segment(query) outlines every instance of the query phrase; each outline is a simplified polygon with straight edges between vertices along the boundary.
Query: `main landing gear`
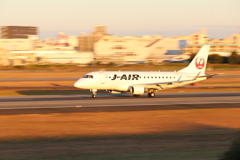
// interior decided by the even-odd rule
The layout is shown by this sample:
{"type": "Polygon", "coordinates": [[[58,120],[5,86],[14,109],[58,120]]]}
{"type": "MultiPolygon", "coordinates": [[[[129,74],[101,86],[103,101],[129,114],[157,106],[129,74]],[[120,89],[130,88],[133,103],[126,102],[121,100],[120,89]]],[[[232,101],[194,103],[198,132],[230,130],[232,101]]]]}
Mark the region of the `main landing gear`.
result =
{"type": "MultiPolygon", "coordinates": [[[[149,92],[148,95],[148,97],[155,97],[155,92],[149,92]]],[[[140,97],[140,95],[135,94],[132,96],[136,97],[140,97]]]]}
{"type": "Polygon", "coordinates": [[[148,95],[148,97],[154,97],[155,95],[155,93],[153,92],[149,92],[148,95]]]}
{"type": "Polygon", "coordinates": [[[92,98],[96,98],[97,90],[98,89],[93,89],[89,91],[93,92],[92,93],[92,98]]]}

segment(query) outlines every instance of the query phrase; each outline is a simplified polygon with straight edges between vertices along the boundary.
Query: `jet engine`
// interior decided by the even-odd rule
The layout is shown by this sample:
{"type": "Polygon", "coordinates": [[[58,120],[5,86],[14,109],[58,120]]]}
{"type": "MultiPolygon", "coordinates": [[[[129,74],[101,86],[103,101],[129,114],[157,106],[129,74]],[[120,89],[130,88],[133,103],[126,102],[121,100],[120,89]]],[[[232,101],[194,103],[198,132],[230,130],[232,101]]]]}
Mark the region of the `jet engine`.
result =
{"type": "Polygon", "coordinates": [[[131,86],[130,88],[130,92],[135,95],[137,95],[144,94],[145,90],[146,89],[142,86],[131,86]]]}
{"type": "Polygon", "coordinates": [[[106,90],[110,93],[113,94],[119,94],[123,92],[112,90],[106,90]]]}

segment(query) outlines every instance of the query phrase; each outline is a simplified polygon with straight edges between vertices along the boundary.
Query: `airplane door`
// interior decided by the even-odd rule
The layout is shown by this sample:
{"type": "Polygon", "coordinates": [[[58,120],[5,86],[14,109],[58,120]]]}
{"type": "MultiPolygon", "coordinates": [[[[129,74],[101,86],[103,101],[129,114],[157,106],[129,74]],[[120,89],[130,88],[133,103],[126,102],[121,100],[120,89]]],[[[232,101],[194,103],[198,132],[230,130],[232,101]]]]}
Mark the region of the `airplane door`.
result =
{"type": "Polygon", "coordinates": [[[99,72],[100,74],[100,78],[101,84],[105,84],[106,80],[106,74],[103,72],[99,72]]]}

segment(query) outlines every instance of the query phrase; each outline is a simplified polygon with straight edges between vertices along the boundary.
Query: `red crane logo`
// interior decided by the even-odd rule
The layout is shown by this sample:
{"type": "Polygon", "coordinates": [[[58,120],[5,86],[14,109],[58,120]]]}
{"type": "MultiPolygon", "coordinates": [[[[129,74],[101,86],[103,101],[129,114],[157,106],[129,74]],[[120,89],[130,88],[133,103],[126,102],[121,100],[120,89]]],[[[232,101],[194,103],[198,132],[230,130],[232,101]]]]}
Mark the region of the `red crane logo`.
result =
{"type": "Polygon", "coordinates": [[[200,69],[204,68],[205,62],[203,57],[197,57],[195,61],[195,64],[198,69],[200,69]]]}

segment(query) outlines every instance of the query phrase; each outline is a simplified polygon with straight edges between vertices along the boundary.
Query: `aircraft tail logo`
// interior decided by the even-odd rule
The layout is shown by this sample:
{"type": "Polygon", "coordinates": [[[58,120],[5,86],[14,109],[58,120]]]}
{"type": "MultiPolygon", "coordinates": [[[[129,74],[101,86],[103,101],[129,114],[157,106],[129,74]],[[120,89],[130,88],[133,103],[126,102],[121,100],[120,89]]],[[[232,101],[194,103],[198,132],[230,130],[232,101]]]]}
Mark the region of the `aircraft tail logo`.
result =
{"type": "Polygon", "coordinates": [[[203,57],[197,57],[195,61],[195,64],[198,69],[203,69],[205,65],[205,62],[203,57]]]}
{"type": "Polygon", "coordinates": [[[210,45],[203,45],[199,52],[197,54],[187,67],[177,72],[191,73],[195,73],[196,74],[200,73],[199,76],[205,75],[205,73],[208,57],[209,52],[210,48],[210,45]]]}

